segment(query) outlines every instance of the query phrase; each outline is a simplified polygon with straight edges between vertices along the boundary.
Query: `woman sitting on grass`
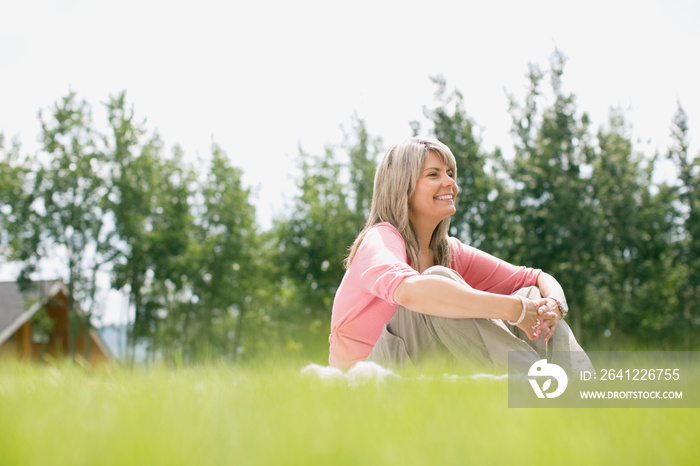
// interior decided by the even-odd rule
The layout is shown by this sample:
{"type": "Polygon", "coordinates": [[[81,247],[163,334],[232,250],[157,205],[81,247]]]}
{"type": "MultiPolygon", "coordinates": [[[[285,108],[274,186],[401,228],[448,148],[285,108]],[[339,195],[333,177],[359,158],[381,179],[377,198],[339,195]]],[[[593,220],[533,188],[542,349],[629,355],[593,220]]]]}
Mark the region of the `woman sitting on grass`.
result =
{"type": "Polygon", "coordinates": [[[384,365],[414,364],[445,351],[459,361],[506,365],[509,351],[519,351],[518,355],[536,362],[547,345],[554,351],[582,351],[568,326],[562,319],[568,310],[563,290],[557,280],[540,270],[512,265],[448,236],[450,218],[456,211],[454,202],[458,193],[455,158],[448,147],[435,139],[412,138],[390,148],[377,168],[370,216],[351,248],[345,263],[346,273],[335,296],[332,314],[329,363],[333,366],[346,370],[359,361],[368,360],[384,365]]]}

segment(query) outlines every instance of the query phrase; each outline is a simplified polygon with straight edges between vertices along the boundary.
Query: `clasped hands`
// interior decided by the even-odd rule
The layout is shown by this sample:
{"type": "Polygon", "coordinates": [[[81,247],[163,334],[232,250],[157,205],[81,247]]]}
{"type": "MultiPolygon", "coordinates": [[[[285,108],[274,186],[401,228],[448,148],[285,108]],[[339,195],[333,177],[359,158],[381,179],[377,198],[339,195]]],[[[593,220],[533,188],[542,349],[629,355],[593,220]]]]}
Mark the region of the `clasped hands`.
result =
{"type": "Polygon", "coordinates": [[[524,298],[526,310],[525,318],[521,322],[518,327],[525,332],[530,340],[535,340],[544,334],[544,343],[548,342],[551,338],[561,317],[558,303],[552,298],[540,298],[532,300],[524,298]]]}

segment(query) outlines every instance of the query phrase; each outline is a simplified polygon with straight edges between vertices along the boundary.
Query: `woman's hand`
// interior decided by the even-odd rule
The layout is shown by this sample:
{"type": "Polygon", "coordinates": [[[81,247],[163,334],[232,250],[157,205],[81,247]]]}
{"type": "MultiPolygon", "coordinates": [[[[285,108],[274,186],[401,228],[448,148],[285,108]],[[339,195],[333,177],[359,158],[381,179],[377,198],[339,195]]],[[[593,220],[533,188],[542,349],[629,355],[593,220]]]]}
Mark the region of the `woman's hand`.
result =
{"type": "Polygon", "coordinates": [[[539,275],[537,286],[539,287],[542,296],[546,296],[547,303],[543,307],[542,312],[554,311],[558,317],[554,320],[551,320],[540,325],[542,326],[544,335],[544,341],[548,342],[551,338],[557,325],[558,321],[562,318],[558,303],[550,296],[557,296],[565,300],[565,296],[562,287],[554,277],[544,272],[539,275]]]}
{"type": "Polygon", "coordinates": [[[539,308],[543,314],[553,313],[556,317],[541,323],[540,326],[544,335],[544,343],[548,342],[552,337],[558,323],[562,316],[559,306],[555,299],[548,297],[543,299],[547,302],[539,308]]]}
{"type": "Polygon", "coordinates": [[[517,326],[525,332],[530,340],[534,340],[538,338],[543,334],[545,335],[545,342],[550,339],[561,315],[557,312],[558,306],[552,299],[542,298],[531,300],[526,298],[522,298],[526,308],[526,313],[523,321],[517,326]]]}

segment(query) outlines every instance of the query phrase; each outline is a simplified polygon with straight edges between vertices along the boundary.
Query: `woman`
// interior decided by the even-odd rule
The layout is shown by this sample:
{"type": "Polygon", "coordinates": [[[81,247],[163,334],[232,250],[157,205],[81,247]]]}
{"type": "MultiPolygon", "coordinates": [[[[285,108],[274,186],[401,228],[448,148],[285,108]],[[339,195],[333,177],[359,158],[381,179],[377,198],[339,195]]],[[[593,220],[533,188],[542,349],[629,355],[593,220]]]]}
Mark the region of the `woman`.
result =
{"type": "Polygon", "coordinates": [[[541,358],[535,350],[543,351],[550,339],[553,350],[581,351],[568,326],[561,320],[568,310],[563,289],[552,276],[539,270],[511,265],[448,236],[450,217],[456,212],[454,202],[458,193],[455,158],[448,147],[435,139],[412,138],[388,150],[376,171],[371,212],[366,224],[356,239],[345,262],[346,273],[334,299],[330,338],[330,365],[346,370],[361,360],[371,360],[384,365],[415,363],[445,350],[458,360],[502,364],[508,362],[508,351],[517,351],[533,362],[541,358]]]}

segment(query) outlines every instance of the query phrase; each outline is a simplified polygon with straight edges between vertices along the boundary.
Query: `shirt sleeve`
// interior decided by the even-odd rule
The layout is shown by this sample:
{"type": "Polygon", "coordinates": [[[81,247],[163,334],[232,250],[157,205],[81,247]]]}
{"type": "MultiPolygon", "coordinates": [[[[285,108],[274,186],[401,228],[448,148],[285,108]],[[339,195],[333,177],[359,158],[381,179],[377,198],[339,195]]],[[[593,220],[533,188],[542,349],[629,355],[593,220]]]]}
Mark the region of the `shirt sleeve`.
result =
{"type": "Polygon", "coordinates": [[[450,238],[452,244],[453,256],[452,268],[458,272],[470,286],[478,290],[501,294],[510,294],[524,287],[537,285],[537,281],[542,270],[520,266],[516,266],[478,249],[464,244],[455,238],[450,238]]]}
{"type": "Polygon", "coordinates": [[[359,276],[361,287],[373,295],[393,305],[398,305],[394,300],[394,291],[405,278],[420,274],[409,266],[404,241],[400,234],[394,227],[389,225],[379,224],[367,232],[353,260],[352,267],[357,267],[357,272],[359,276]]]}

